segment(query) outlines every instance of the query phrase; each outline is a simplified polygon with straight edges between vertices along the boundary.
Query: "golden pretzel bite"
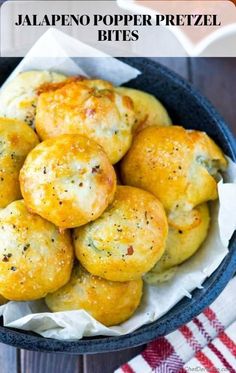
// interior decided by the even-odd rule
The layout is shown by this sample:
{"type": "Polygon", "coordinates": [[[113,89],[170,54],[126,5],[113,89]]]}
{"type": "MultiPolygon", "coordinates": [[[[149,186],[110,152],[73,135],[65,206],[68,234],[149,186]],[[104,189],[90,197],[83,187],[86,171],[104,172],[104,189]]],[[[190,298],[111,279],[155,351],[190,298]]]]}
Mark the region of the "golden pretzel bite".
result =
{"type": "Polygon", "coordinates": [[[121,93],[128,96],[132,99],[134,105],[134,109],[136,117],[136,122],[134,127],[134,131],[137,132],[147,127],[152,126],[164,126],[171,125],[171,120],[164,106],[152,95],[142,91],[131,88],[123,87],[117,87],[117,92],[121,93]]]}
{"type": "Polygon", "coordinates": [[[122,161],[121,170],[122,181],[126,184],[142,188],[154,194],[163,204],[168,213],[171,211],[178,209],[189,211],[195,206],[209,200],[213,200],[217,198],[217,182],[215,178],[219,170],[223,170],[227,167],[227,162],[220,148],[203,132],[188,130],[178,126],[169,126],[167,127],[148,127],[138,133],[135,137],[131,148],[125,157],[122,161]]]}
{"type": "Polygon", "coordinates": [[[92,275],[80,266],[76,265],[73,270],[71,279],[66,285],[53,294],[49,294],[46,298],[46,302],[49,308],[54,312],[72,310],[78,310],[83,309],[92,315],[98,321],[107,326],[117,325],[128,319],[134,313],[140,302],[142,294],[142,279],[138,279],[133,281],[123,282],[116,282],[108,281],[99,277],[92,275]]]}
{"type": "Polygon", "coordinates": [[[3,87],[0,94],[0,115],[8,118],[12,118],[24,121],[30,126],[34,127],[34,122],[37,103],[38,97],[38,91],[41,86],[47,83],[57,83],[61,82],[67,78],[64,75],[53,72],[45,71],[36,71],[29,71],[23,72],[19,74],[3,87]]]}
{"type": "Polygon", "coordinates": [[[32,215],[26,208],[23,200],[13,202],[0,212],[0,294],[10,300],[24,301],[38,299],[44,297],[47,293],[55,291],[66,283],[70,277],[73,261],[73,249],[70,234],[68,231],[60,233],[58,228],[49,222],[36,215],[32,215]]]}
{"type": "Polygon", "coordinates": [[[76,256],[84,267],[91,273],[112,281],[127,281],[137,279],[151,269],[164,252],[168,228],[166,216],[163,208],[160,202],[151,194],[140,189],[127,186],[118,186],[113,203],[108,208],[97,220],[87,225],[74,230],[74,241],[76,256]]]}
{"type": "MultiPolygon", "coordinates": [[[[158,282],[166,281],[168,279],[170,271],[176,266],[182,263],[193,255],[199,248],[205,239],[208,231],[210,220],[209,210],[206,202],[196,207],[194,215],[199,215],[197,222],[194,226],[186,225],[188,227],[179,229],[173,226],[169,226],[169,230],[167,239],[166,246],[164,253],[160,259],[152,269],[146,276],[147,282],[155,282],[158,278],[158,282]]],[[[191,221],[192,212],[189,213],[191,221]]]]}
{"type": "Polygon", "coordinates": [[[94,220],[101,215],[111,201],[112,202],[116,186],[116,176],[114,170],[102,148],[92,140],[80,135],[62,135],[55,138],[46,140],[33,149],[28,156],[20,173],[20,180],[21,190],[27,206],[31,211],[38,214],[61,228],[70,228],[79,226],[94,220]]]}
{"type": "Polygon", "coordinates": [[[37,107],[36,120],[36,130],[42,140],[62,134],[80,134],[92,139],[102,146],[107,154],[109,159],[113,164],[119,161],[124,155],[130,147],[132,138],[132,128],[134,124],[135,118],[132,101],[129,97],[116,92],[112,84],[101,80],[85,80],[70,83],[57,90],[44,93],[40,95],[37,107]]]}
{"type": "Polygon", "coordinates": [[[17,120],[4,118],[0,118],[0,208],[3,208],[13,201],[21,198],[19,179],[19,173],[22,166],[28,153],[37,145],[39,141],[34,131],[25,123],[17,120]]]}

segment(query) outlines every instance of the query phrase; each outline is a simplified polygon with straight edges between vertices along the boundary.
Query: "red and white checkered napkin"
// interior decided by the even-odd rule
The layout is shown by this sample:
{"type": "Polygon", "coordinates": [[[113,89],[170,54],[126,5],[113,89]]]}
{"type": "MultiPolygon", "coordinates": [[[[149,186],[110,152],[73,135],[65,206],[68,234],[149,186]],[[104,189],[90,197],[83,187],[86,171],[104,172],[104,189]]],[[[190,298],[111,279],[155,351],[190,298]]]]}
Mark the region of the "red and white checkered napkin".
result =
{"type": "Polygon", "coordinates": [[[206,309],[198,316],[190,322],[164,337],[159,338],[148,344],[145,350],[139,355],[119,368],[115,373],[149,373],[153,372],[160,373],[174,373],[209,372],[213,373],[218,372],[236,372],[236,277],[230,281],[230,282],[221,294],[211,306],[206,309]]]}

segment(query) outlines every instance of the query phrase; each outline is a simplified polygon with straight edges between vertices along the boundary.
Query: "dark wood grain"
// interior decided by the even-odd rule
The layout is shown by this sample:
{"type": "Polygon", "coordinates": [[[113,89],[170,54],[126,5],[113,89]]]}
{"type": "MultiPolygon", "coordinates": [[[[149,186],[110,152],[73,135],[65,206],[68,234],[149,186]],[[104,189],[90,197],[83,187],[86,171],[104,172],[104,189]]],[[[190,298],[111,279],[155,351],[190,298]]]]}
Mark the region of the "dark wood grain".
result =
{"type": "Polygon", "coordinates": [[[125,363],[134,357],[138,354],[143,350],[144,346],[140,346],[138,347],[115,352],[84,356],[84,373],[111,373],[115,370],[121,365],[125,363]]]}
{"type": "Polygon", "coordinates": [[[151,59],[160,63],[166,66],[175,72],[180,75],[184,78],[188,80],[189,80],[189,68],[190,60],[187,58],[181,58],[183,57],[175,58],[167,58],[161,57],[163,58],[151,58],[151,59]]]}
{"type": "Polygon", "coordinates": [[[236,135],[236,109],[235,100],[236,96],[235,92],[236,82],[236,58],[191,58],[191,66],[190,77],[194,85],[212,102],[219,112],[224,118],[236,135]]]}
{"type": "Polygon", "coordinates": [[[5,345],[1,343],[0,344],[0,372],[5,373],[21,373],[18,368],[20,364],[19,365],[20,359],[20,351],[13,347],[5,345]]]}
{"type": "MultiPolygon", "coordinates": [[[[75,356],[73,355],[59,354],[43,353],[21,350],[21,369],[19,373],[83,373],[83,360],[82,356],[75,356]]],[[[8,373],[12,373],[15,371],[11,372],[8,373]]]]}

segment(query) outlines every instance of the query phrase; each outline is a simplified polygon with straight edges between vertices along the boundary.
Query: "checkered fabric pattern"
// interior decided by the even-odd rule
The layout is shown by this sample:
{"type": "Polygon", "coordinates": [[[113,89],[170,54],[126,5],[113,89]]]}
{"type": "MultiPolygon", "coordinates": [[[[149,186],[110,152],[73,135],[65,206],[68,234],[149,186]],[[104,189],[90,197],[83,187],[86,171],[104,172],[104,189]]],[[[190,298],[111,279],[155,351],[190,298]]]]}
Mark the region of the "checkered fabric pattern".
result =
{"type": "Polygon", "coordinates": [[[207,372],[215,373],[218,372],[236,373],[236,277],[235,277],[211,306],[206,309],[199,315],[190,322],[164,337],[159,338],[148,344],[144,351],[139,355],[119,368],[115,373],[178,373],[207,372]]]}

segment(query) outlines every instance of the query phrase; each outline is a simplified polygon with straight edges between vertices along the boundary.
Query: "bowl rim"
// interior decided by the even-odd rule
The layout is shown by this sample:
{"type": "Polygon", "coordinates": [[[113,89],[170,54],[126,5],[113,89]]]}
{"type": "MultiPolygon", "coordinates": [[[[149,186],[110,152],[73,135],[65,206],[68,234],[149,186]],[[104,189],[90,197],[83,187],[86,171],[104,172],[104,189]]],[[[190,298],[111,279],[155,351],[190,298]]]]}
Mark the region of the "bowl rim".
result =
{"type": "MultiPolygon", "coordinates": [[[[236,271],[236,233],[230,240],[230,248],[229,252],[220,265],[211,276],[206,279],[203,284],[207,284],[207,295],[202,289],[196,289],[192,292],[191,307],[185,307],[184,309],[178,308],[178,304],[166,314],[159,319],[149,324],[145,325],[133,332],[122,336],[101,336],[88,338],[84,338],[74,341],[68,341],[46,338],[31,332],[0,326],[0,342],[2,342],[16,347],[35,351],[61,353],[76,354],[88,354],[115,351],[133,347],[147,343],[158,337],[163,336],[175,330],[192,319],[200,313],[210,304],[215,300],[233,276],[236,271]],[[164,320],[168,315],[168,323],[164,320]]],[[[210,102],[191,85],[176,73],[172,71],[168,68],[155,61],[141,57],[136,58],[118,58],[122,61],[138,68],[139,63],[152,67],[157,68],[162,75],[173,81],[174,81],[197,100],[197,103],[202,106],[209,116],[212,117],[218,126],[230,152],[231,159],[236,160],[236,150],[234,137],[224,121],[210,102]]]]}

